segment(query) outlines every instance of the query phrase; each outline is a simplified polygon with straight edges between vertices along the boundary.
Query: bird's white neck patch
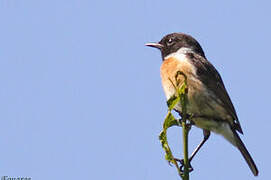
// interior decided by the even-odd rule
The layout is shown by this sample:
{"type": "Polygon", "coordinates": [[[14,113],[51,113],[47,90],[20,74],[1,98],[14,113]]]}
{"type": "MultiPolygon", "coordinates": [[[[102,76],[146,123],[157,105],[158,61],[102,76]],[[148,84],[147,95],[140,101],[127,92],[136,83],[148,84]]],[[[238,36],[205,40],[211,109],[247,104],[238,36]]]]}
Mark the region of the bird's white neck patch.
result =
{"type": "MultiPolygon", "coordinates": [[[[181,62],[178,65],[181,71],[187,71],[188,68],[190,72],[196,76],[197,76],[197,70],[195,66],[191,62],[187,56],[187,53],[196,53],[190,48],[186,48],[182,47],[184,48],[180,48],[177,52],[169,54],[169,55],[165,57],[165,61],[166,60],[171,58],[176,59],[181,62]]],[[[194,80],[194,81],[198,81],[197,79],[192,76],[190,78],[194,80]]]]}
{"type": "Polygon", "coordinates": [[[170,54],[165,57],[164,59],[167,59],[171,57],[180,57],[179,59],[183,59],[181,57],[182,57],[186,55],[184,54],[190,53],[194,53],[194,52],[191,48],[183,47],[181,48],[176,52],[170,54]]]}

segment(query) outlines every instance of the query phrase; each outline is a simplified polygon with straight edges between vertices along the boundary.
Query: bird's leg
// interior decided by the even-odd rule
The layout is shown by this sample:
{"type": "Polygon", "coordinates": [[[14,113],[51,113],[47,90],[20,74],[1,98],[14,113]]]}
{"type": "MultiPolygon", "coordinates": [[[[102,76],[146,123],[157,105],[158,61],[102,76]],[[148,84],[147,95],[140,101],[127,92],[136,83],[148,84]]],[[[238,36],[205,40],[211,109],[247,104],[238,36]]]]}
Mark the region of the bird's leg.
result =
{"type": "MultiPolygon", "coordinates": [[[[210,131],[206,130],[203,130],[203,132],[204,138],[196,148],[191,155],[189,159],[189,172],[193,171],[193,168],[190,163],[191,163],[192,160],[197,153],[203,145],[208,139],[210,135],[210,131]]],[[[183,172],[184,162],[183,158],[182,160],[178,159],[175,158],[176,161],[180,163],[180,171],[183,172]]]]}
{"type": "Polygon", "coordinates": [[[204,138],[196,148],[192,154],[189,159],[189,161],[191,161],[195,155],[196,155],[199,150],[208,139],[210,135],[210,131],[206,130],[203,130],[203,132],[204,138]]]}

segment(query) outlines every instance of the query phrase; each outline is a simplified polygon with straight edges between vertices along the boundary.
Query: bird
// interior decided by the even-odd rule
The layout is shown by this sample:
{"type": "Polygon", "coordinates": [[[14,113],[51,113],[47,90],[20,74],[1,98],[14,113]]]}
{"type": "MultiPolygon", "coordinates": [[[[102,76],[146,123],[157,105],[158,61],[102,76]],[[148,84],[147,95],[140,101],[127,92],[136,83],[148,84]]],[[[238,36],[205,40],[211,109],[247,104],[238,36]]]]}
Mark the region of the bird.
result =
{"type": "MultiPolygon", "coordinates": [[[[253,159],[241,139],[238,133],[243,134],[242,128],[238,119],[236,111],[226,89],[219,73],[213,65],[208,61],[202,48],[198,41],[188,34],[182,33],[172,33],[165,36],[157,43],[147,43],[146,46],[152,47],[160,50],[162,57],[162,64],[160,68],[160,73],[162,82],[162,86],[167,100],[176,94],[176,86],[172,83],[177,83],[175,78],[176,72],[181,72],[185,74],[188,88],[187,99],[187,104],[186,111],[190,118],[189,119],[195,126],[202,129],[204,137],[192,154],[189,159],[190,162],[202,146],[208,139],[212,131],[213,132],[221,135],[240,151],[243,157],[247,163],[254,176],[258,176],[258,169],[253,159]]],[[[174,108],[180,115],[182,112],[182,107],[180,102],[174,108]]],[[[177,81],[184,82],[184,77],[182,77],[177,81]]]]}

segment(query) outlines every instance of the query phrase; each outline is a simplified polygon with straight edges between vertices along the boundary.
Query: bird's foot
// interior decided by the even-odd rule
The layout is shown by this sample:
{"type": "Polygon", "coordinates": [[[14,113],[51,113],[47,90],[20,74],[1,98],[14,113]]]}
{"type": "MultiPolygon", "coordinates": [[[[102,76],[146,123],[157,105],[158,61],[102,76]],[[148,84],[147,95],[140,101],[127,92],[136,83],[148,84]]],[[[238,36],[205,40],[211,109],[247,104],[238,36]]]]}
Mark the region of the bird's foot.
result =
{"type": "MultiPolygon", "coordinates": [[[[194,122],[190,120],[186,120],[186,126],[188,129],[189,131],[191,129],[192,125],[196,125],[195,124],[194,122]]],[[[183,121],[183,119],[178,119],[179,123],[178,121],[179,125],[181,125],[183,121]]]]}
{"type": "MultiPolygon", "coordinates": [[[[182,160],[175,158],[175,162],[176,160],[180,165],[179,169],[182,174],[184,171],[184,161],[185,160],[181,159],[182,160]]],[[[191,172],[194,170],[190,163],[190,159],[189,162],[189,164],[188,171],[191,172]]]]}

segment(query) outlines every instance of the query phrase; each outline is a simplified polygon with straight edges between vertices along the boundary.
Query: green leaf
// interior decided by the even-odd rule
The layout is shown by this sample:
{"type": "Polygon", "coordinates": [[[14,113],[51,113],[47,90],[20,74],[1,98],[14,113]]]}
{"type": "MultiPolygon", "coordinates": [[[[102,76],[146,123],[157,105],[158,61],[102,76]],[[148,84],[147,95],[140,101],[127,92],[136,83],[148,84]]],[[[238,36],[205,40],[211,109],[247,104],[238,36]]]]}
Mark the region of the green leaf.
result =
{"type": "Polygon", "coordinates": [[[169,128],[172,123],[175,119],[176,118],[172,115],[171,111],[170,113],[169,111],[164,121],[163,125],[163,129],[165,130],[169,128]]]}
{"type": "Polygon", "coordinates": [[[174,158],[168,144],[166,133],[166,129],[165,129],[160,133],[159,137],[163,150],[164,148],[165,154],[165,159],[168,161],[172,162],[174,159],[174,158]]]}
{"type": "Polygon", "coordinates": [[[170,111],[169,111],[164,121],[163,126],[163,131],[160,133],[159,138],[160,141],[163,149],[164,149],[165,153],[165,158],[166,160],[172,162],[170,163],[174,163],[173,160],[174,162],[174,158],[172,154],[172,153],[168,144],[167,137],[167,130],[169,127],[179,125],[178,122],[171,113],[170,111]]]}
{"type": "Polygon", "coordinates": [[[167,102],[168,107],[169,111],[173,110],[173,109],[180,101],[180,96],[173,95],[171,98],[170,96],[170,98],[167,102]]]}

